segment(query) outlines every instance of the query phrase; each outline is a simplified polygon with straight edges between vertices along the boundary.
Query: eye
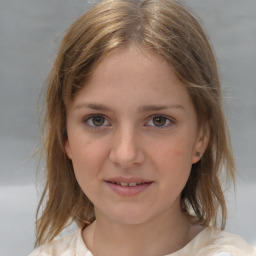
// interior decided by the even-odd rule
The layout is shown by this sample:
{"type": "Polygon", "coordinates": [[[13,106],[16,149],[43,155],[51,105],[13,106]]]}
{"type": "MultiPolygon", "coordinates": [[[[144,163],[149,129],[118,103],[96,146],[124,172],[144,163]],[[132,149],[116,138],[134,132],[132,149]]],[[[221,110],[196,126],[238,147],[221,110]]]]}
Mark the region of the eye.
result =
{"type": "Polygon", "coordinates": [[[167,127],[173,123],[174,122],[170,119],[164,116],[158,115],[154,116],[153,117],[147,124],[147,125],[151,126],[160,127],[158,128],[167,127]]]}
{"type": "Polygon", "coordinates": [[[105,126],[109,126],[109,123],[104,116],[100,115],[93,115],[89,117],[84,120],[84,121],[87,125],[97,129],[98,128],[105,126]]]}

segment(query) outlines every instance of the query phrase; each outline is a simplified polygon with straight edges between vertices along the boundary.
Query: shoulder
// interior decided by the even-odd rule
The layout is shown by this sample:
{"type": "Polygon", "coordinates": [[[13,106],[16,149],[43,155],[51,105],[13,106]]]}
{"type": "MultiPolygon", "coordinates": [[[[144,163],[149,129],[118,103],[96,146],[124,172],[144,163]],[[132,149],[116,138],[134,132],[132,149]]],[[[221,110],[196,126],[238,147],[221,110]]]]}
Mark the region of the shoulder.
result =
{"type": "Polygon", "coordinates": [[[80,255],[87,256],[91,256],[91,254],[88,250],[83,242],[81,234],[81,229],[79,229],[75,232],[70,234],[53,240],[47,243],[42,245],[33,251],[29,256],[76,256],[80,255]]]}
{"type": "Polygon", "coordinates": [[[201,238],[203,241],[203,245],[200,250],[200,252],[197,256],[203,256],[207,255],[212,256],[256,256],[256,250],[253,246],[249,244],[243,239],[237,235],[209,227],[203,232],[204,237],[203,235],[201,238]]]}

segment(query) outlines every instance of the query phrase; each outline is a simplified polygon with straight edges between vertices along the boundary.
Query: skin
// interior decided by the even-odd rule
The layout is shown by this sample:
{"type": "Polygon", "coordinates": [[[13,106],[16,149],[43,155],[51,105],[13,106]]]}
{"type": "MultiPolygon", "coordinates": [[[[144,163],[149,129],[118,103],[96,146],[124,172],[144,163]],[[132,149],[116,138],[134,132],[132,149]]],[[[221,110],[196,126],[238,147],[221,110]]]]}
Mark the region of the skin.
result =
{"type": "Polygon", "coordinates": [[[180,195],[188,179],[192,164],[199,161],[196,151],[203,153],[207,146],[208,138],[198,126],[196,113],[189,95],[182,82],[178,79],[173,70],[161,57],[150,51],[134,47],[128,47],[116,51],[107,56],[97,67],[91,78],[77,96],[67,112],[67,128],[68,138],[65,145],[67,155],[72,160],[75,174],[81,188],[94,205],[96,221],[83,231],[83,238],[87,247],[97,256],[111,256],[142,255],[152,256],[169,254],[182,248],[204,228],[200,226],[191,224],[180,208],[180,195]],[[146,180],[152,183],[139,194],[131,196],[124,196],[117,193],[110,188],[107,183],[112,177],[133,178],[146,180]],[[161,110],[145,108],[150,105],[169,106],[161,110]],[[97,114],[96,118],[90,117],[97,114]]]}

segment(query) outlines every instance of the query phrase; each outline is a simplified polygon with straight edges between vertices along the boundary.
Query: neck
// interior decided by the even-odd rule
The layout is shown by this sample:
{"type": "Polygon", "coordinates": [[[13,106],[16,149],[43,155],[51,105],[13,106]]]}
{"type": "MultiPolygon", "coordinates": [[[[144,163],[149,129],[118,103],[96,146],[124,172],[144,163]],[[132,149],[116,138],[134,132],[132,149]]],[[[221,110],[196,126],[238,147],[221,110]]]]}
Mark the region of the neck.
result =
{"type": "Polygon", "coordinates": [[[139,224],[130,225],[117,223],[109,220],[101,216],[98,218],[96,214],[96,221],[84,230],[84,239],[90,251],[96,256],[126,256],[130,255],[137,256],[142,256],[146,255],[149,256],[164,255],[172,253],[182,248],[191,240],[190,233],[190,224],[186,216],[180,212],[170,218],[170,212],[165,213],[155,219],[139,224]]]}

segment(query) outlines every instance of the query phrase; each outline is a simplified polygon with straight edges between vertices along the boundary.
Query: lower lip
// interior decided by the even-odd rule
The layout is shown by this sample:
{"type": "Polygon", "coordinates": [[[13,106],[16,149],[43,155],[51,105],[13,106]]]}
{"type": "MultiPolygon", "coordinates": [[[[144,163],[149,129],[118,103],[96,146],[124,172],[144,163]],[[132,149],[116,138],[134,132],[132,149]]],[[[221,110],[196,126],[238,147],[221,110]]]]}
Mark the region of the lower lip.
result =
{"type": "Polygon", "coordinates": [[[123,186],[109,182],[106,182],[106,183],[113,191],[122,196],[134,196],[139,194],[148,188],[153,182],[142,183],[142,184],[134,186],[123,186]]]}

